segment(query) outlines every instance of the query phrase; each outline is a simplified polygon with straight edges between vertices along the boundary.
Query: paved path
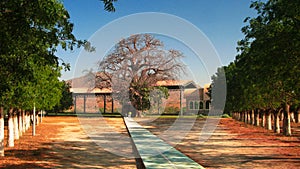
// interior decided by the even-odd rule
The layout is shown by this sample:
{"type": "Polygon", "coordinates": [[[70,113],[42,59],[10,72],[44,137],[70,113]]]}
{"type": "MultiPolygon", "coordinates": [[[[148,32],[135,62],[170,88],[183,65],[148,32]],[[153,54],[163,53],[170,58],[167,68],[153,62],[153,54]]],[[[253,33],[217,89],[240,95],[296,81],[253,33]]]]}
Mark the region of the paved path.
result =
{"type": "Polygon", "coordinates": [[[195,168],[199,169],[203,167],[185,155],[168,144],[159,138],[157,137],[130,118],[124,118],[125,123],[133,141],[146,169],[163,169],[180,168],[185,169],[189,168],[190,169],[195,168]]]}

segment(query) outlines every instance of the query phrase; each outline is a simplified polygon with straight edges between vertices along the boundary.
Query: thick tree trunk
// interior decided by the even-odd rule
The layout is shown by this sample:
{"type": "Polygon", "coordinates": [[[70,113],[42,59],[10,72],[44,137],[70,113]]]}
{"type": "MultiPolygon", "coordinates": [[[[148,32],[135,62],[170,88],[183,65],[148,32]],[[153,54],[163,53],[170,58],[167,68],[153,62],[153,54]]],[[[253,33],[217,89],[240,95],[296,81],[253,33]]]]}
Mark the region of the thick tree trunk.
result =
{"type": "Polygon", "coordinates": [[[275,110],[274,113],[274,132],[276,133],[280,133],[280,112],[282,111],[278,110],[275,110]]]}
{"type": "Polygon", "coordinates": [[[260,111],[258,110],[256,110],[255,115],[255,126],[259,126],[259,121],[260,117],[259,119],[260,111]]]}
{"type": "Polygon", "coordinates": [[[16,113],[17,113],[15,109],[14,111],[13,118],[14,128],[13,126],[14,130],[14,139],[17,140],[19,139],[19,131],[18,122],[18,118],[16,113]]]}
{"type": "Polygon", "coordinates": [[[290,115],[290,105],[286,103],[285,105],[284,112],[283,127],[283,135],[287,136],[291,136],[292,135],[291,130],[290,115]]]}
{"type": "Polygon", "coordinates": [[[10,109],[8,115],[8,135],[7,139],[8,137],[8,141],[7,143],[8,147],[14,147],[14,129],[13,114],[13,109],[10,109]]]}
{"type": "Polygon", "coordinates": [[[265,126],[266,121],[265,123],[266,119],[265,116],[266,118],[266,113],[265,112],[261,112],[261,127],[265,127],[265,126]]]}
{"type": "Polygon", "coordinates": [[[266,113],[266,126],[268,130],[272,130],[272,124],[271,113],[272,112],[268,111],[266,113]]]}
{"type": "Polygon", "coordinates": [[[0,107],[0,156],[4,156],[4,112],[3,107],[0,107]]]}

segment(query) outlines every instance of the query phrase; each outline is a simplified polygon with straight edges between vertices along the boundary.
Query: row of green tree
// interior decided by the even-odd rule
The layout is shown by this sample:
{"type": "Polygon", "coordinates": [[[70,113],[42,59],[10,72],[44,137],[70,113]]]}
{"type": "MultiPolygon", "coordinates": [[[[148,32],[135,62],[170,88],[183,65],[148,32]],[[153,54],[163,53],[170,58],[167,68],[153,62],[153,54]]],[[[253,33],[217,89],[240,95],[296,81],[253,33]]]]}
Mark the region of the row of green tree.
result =
{"type": "Polygon", "coordinates": [[[0,155],[4,157],[4,118],[6,113],[8,116],[8,140],[8,146],[13,146],[14,135],[14,131],[13,127],[21,127],[21,125],[15,126],[12,119],[16,116],[21,123],[24,117],[24,112],[32,112],[33,108],[37,110],[63,109],[63,105],[70,106],[71,103],[64,103],[65,99],[61,99],[63,95],[69,95],[66,97],[72,97],[68,93],[69,85],[59,80],[61,69],[69,70],[69,65],[63,62],[56,54],[58,46],[65,50],[71,50],[75,47],[83,46],[88,50],[93,50],[86,41],[77,40],[72,33],[73,25],[70,21],[70,16],[60,0],[39,0],[35,1],[23,0],[5,0],[0,2],[0,23],[1,27],[0,32],[1,41],[0,46],[0,108],[4,111],[0,111],[0,155]]]}
{"type": "Polygon", "coordinates": [[[281,113],[283,113],[283,126],[282,130],[284,135],[291,135],[291,113],[294,112],[296,117],[296,121],[299,121],[300,111],[300,18],[300,0],[270,0],[266,2],[255,1],[249,6],[257,11],[257,16],[252,18],[245,18],[246,25],[241,29],[246,37],[238,42],[238,48],[239,53],[236,57],[235,61],[229,65],[219,69],[217,74],[213,78],[213,85],[218,86],[226,81],[227,88],[227,95],[225,108],[225,112],[231,112],[235,118],[258,125],[260,118],[263,124],[267,115],[267,122],[271,124],[271,114],[274,114],[274,131],[280,132],[279,118],[281,113]],[[225,70],[226,80],[224,76],[220,76],[225,70]]]}

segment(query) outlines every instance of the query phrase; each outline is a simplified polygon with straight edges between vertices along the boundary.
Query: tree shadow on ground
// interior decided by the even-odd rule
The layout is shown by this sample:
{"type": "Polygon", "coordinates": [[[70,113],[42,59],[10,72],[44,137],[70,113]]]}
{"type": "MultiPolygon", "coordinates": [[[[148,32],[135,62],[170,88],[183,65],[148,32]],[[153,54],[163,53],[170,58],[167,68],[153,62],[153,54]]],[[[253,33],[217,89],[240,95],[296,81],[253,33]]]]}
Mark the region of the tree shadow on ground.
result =
{"type": "Polygon", "coordinates": [[[18,161],[23,161],[23,163],[13,164],[2,164],[0,167],[3,168],[23,169],[28,168],[78,168],[86,169],[87,168],[135,168],[135,160],[131,158],[122,157],[111,153],[104,150],[99,146],[92,142],[86,141],[63,141],[65,142],[45,143],[40,147],[33,150],[10,150],[6,151],[6,158],[12,156],[18,159],[18,161]]]}

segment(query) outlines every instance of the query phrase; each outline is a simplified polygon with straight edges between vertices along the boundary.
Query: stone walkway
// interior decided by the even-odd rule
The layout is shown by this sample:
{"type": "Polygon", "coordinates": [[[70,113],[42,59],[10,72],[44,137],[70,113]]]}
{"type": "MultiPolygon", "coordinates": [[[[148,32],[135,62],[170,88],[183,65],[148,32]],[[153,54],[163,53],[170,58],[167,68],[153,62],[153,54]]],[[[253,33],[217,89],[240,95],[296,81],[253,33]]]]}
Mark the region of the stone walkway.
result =
{"type": "Polygon", "coordinates": [[[193,169],[191,168],[199,169],[203,169],[203,167],[185,155],[168,144],[159,138],[154,135],[146,129],[140,125],[131,118],[124,118],[125,123],[137,150],[144,164],[145,168],[150,169],[150,168],[157,169],[175,168],[177,169],[181,168],[182,169],[193,169]]]}

